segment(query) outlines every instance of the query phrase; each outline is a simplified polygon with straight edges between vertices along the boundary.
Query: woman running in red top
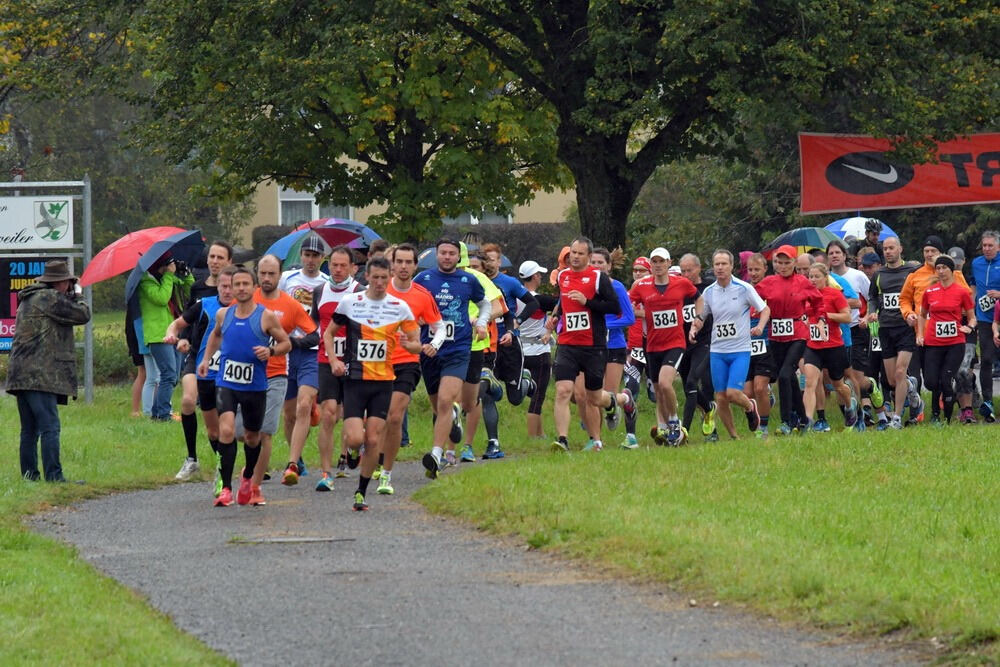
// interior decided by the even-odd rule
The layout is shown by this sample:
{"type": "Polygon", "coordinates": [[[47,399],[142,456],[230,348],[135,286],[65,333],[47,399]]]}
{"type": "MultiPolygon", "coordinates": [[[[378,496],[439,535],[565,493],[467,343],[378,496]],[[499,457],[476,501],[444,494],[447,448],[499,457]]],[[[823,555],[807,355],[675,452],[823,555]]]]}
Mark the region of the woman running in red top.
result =
{"type": "Polygon", "coordinates": [[[817,400],[816,390],[825,369],[840,400],[845,409],[845,425],[851,429],[857,421],[857,404],[850,389],[843,381],[845,369],[849,366],[846,351],[839,324],[850,323],[850,308],[841,289],[830,286],[828,269],[825,264],[817,263],[809,267],[808,278],[822,296],[822,302],[811,301],[807,304],[808,326],[808,339],[804,357],[806,387],[803,397],[805,414],[808,418],[808,428],[816,432],[829,431],[829,425],[823,420],[815,422],[813,418],[817,400]]]}
{"type": "Polygon", "coordinates": [[[966,335],[973,331],[977,321],[969,289],[956,283],[954,276],[954,261],[947,255],[939,255],[934,265],[937,282],[930,285],[922,295],[916,335],[916,344],[924,347],[923,371],[925,383],[932,393],[932,423],[936,426],[944,425],[939,416],[943,401],[945,421],[950,421],[955,402],[954,380],[964,356],[966,335]],[[967,324],[962,326],[963,314],[967,324]]]}

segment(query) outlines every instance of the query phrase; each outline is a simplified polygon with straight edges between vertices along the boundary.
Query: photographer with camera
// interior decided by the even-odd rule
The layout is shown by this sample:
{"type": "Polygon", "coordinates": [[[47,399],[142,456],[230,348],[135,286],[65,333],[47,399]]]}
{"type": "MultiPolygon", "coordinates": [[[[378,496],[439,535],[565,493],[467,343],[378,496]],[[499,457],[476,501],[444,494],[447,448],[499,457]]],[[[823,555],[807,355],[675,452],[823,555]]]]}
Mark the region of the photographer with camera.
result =
{"type": "Polygon", "coordinates": [[[154,262],[140,281],[138,289],[138,298],[143,324],[143,339],[149,349],[159,373],[159,381],[154,396],[151,416],[154,421],[170,421],[172,417],[171,397],[178,378],[178,354],[172,345],[163,342],[168,326],[181,312],[195,278],[188,271],[184,277],[178,276],[178,267],[172,255],[168,252],[154,262]]]}

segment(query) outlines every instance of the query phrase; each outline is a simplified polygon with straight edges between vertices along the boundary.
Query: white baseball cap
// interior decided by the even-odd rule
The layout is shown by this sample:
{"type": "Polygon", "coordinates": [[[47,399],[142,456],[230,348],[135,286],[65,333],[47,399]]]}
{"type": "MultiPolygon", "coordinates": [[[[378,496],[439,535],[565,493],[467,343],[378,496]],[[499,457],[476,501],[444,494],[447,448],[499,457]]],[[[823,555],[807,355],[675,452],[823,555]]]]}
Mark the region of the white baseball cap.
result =
{"type": "Polygon", "coordinates": [[[669,261],[671,258],[670,254],[667,249],[661,247],[657,247],[650,253],[649,258],[659,257],[660,258],[669,261]]]}
{"type": "Polygon", "coordinates": [[[519,268],[519,275],[523,280],[531,277],[537,273],[547,273],[548,269],[539,265],[535,260],[529,260],[522,263],[519,268]]]}

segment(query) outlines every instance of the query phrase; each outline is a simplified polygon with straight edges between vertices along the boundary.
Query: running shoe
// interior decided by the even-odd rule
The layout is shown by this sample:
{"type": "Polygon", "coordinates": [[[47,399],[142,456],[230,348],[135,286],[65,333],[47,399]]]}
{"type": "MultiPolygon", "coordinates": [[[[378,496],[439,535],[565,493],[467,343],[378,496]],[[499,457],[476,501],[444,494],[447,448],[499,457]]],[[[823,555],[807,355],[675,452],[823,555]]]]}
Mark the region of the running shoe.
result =
{"type": "Polygon", "coordinates": [[[320,478],[317,483],[315,489],[318,492],[328,492],[334,490],[334,479],[327,471],[323,471],[320,478]]]}
{"type": "Polygon", "coordinates": [[[754,399],[749,399],[751,406],[750,410],[746,412],[749,430],[754,433],[760,426],[760,417],[756,400],[754,399]]]}
{"type": "Polygon", "coordinates": [[[371,478],[373,480],[379,480],[384,471],[384,468],[382,464],[378,464],[376,468],[373,472],[371,478]]]}
{"type": "Polygon", "coordinates": [[[249,503],[251,496],[251,480],[243,476],[241,471],[240,478],[240,482],[236,498],[239,505],[246,505],[249,503]]]}
{"type": "Polygon", "coordinates": [[[719,436],[717,430],[716,430],[706,436],[705,437],[705,442],[710,443],[714,443],[719,441],[719,436]]]}
{"type": "Polygon", "coordinates": [[[764,426],[755,431],[755,437],[760,440],[764,440],[768,439],[769,435],[768,430],[766,426],[764,426]]]}
{"type": "Polygon", "coordinates": [[[890,428],[896,430],[901,430],[903,427],[901,418],[897,415],[892,417],[890,424],[890,428]]]}
{"type": "Polygon", "coordinates": [[[361,459],[360,450],[357,450],[348,448],[346,456],[346,462],[349,469],[353,470],[357,468],[359,464],[361,459]]]}
{"type": "Polygon", "coordinates": [[[909,411],[910,419],[914,424],[918,424],[924,421],[924,415],[925,403],[919,394],[916,394],[911,398],[909,411]]]}
{"type": "Polygon", "coordinates": [[[880,409],[884,404],[884,397],[880,387],[875,378],[867,377],[867,380],[871,383],[870,398],[872,405],[876,410],[880,409]]]}
{"type": "Polygon", "coordinates": [[[297,465],[293,463],[289,463],[283,474],[282,480],[281,484],[288,486],[296,485],[299,477],[297,465]]]}
{"type": "Polygon", "coordinates": [[[626,397],[626,401],[623,403],[622,408],[625,415],[630,419],[634,418],[636,411],[636,405],[634,397],[631,391],[627,387],[623,389],[623,393],[626,397]]]}
{"type": "Polygon", "coordinates": [[[680,438],[676,444],[676,446],[680,446],[684,444],[688,441],[688,437],[689,435],[687,430],[684,426],[680,426],[679,430],[680,434],[680,438]]]}
{"type": "Polygon", "coordinates": [[[495,401],[500,401],[503,397],[503,384],[496,378],[491,369],[484,367],[481,371],[481,376],[480,383],[486,383],[486,390],[489,396],[495,401]]]}
{"type": "Polygon", "coordinates": [[[464,436],[464,431],[461,419],[461,410],[458,403],[453,403],[452,410],[452,426],[449,435],[449,440],[455,444],[459,444],[462,440],[464,436]]]}
{"type": "Polygon", "coordinates": [[[636,435],[631,433],[627,433],[626,436],[625,441],[621,443],[620,448],[628,450],[633,450],[638,448],[639,444],[636,435]]]}
{"type": "Polygon", "coordinates": [[[175,476],[175,479],[181,481],[188,481],[196,473],[200,471],[200,465],[195,459],[188,457],[185,460],[180,469],[175,476]]]}
{"type": "Polygon", "coordinates": [[[448,450],[444,454],[441,464],[442,469],[446,467],[450,467],[457,466],[458,461],[456,455],[454,451],[448,450]]]}
{"type": "Polygon", "coordinates": [[[365,496],[359,491],[354,494],[354,503],[352,509],[356,512],[367,511],[369,508],[368,504],[365,501],[365,496]]]}
{"type": "Polygon", "coordinates": [[[831,428],[829,424],[825,419],[815,421],[812,425],[810,429],[814,432],[830,432],[831,428]]]}
{"type": "Polygon", "coordinates": [[[299,477],[304,477],[308,475],[308,471],[305,463],[302,457],[300,457],[297,463],[299,477]]]}
{"type": "Polygon", "coordinates": [[[681,442],[682,436],[679,422],[675,421],[669,421],[668,424],[666,441],[669,446],[678,446],[681,442]]]}
{"type": "Polygon", "coordinates": [[[858,418],[853,428],[859,432],[864,432],[867,428],[866,423],[864,418],[858,418]]]}
{"type": "Polygon", "coordinates": [[[876,422],[873,416],[872,409],[870,406],[864,406],[862,409],[863,421],[867,427],[875,427],[876,422]]]}
{"type": "Polygon", "coordinates": [[[265,472],[262,477],[262,481],[269,481],[271,480],[271,476],[269,472],[265,472]]]}
{"type": "Polygon", "coordinates": [[[890,422],[887,420],[879,420],[875,430],[880,431],[884,431],[890,429],[890,422]]]}
{"type": "Polygon", "coordinates": [[[970,406],[961,410],[960,418],[960,422],[964,424],[976,424],[977,422],[976,418],[975,418],[973,409],[970,406]]]}
{"type": "Polygon", "coordinates": [[[225,507],[232,506],[234,502],[231,489],[227,488],[223,488],[219,496],[213,500],[213,505],[216,507],[225,507]]]}
{"type": "Polygon", "coordinates": [[[552,451],[557,452],[567,453],[569,450],[568,442],[566,440],[557,438],[556,440],[552,442],[551,447],[550,447],[552,451]]]}
{"type": "Polygon", "coordinates": [[[342,454],[339,458],[336,472],[334,477],[341,478],[345,478],[349,476],[347,468],[347,460],[346,456],[342,454]]]}
{"type": "Polygon", "coordinates": [[[261,490],[259,486],[251,485],[251,496],[249,504],[253,506],[261,506],[266,505],[266,500],[262,495],[261,490]]]}
{"type": "Polygon", "coordinates": [[[422,458],[422,464],[425,468],[425,476],[431,479],[436,479],[438,475],[440,466],[438,459],[436,459],[432,453],[426,453],[422,458]]]}
{"type": "Polygon", "coordinates": [[[858,404],[856,399],[852,395],[850,406],[846,411],[845,416],[845,426],[849,429],[853,427],[860,421],[864,422],[858,418],[858,404]]]}
{"type": "Polygon", "coordinates": [[[589,439],[587,445],[583,449],[583,451],[588,452],[598,452],[603,450],[603,446],[600,440],[589,439]]]}
{"type": "Polygon", "coordinates": [[[791,435],[793,433],[793,429],[786,423],[782,422],[779,426],[776,432],[780,435],[785,436],[791,435]]]}
{"type": "Polygon", "coordinates": [[[710,409],[705,414],[703,420],[702,429],[703,435],[707,436],[716,430],[715,422],[715,418],[717,410],[717,405],[715,401],[710,401],[710,409]]]}
{"type": "Polygon", "coordinates": [[[483,459],[488,459],[490,460],[504,458],[505,454],[502,449],[498,440],[496,439],[489,439],[483,455],[483,459]]]}
{"type": "Polygon", "coordinates": [[[387,473],[381,476],[377,489],[377,493],[381,495],[394,495],[394,489],[391,483],[391,476],[387,473]]]}
{"type": "Polygon", "coordinates": [[[218,497],[223,489],[223,483],[222,479],[221,466],[216,468],[216,472],[214,482],[214,497],[218,497]]]}
{"type": "MultiPolygon", "coordinates": [[[[476,457],[472,448],[471,444],[467,444],[462,447],[459,456],[459,460],[462,462],[476,462],[476,457]]],[[[483,458],[486,458],[485,453],[483,458]]]]}
{"type": "Polygon", "coordinates": [[[939,415],[932,415],[931,422],[931,426],[937,428],[942,428],[946,425],[941,419],[939,415]]]}
{"type": "Polygon", "coordinates": [[[537,389],[537,385],[533,379],[529,370],[523,368],[522,372],[520,388],[523,395],[527,397],[533,397],[535,392],[537,389]]]}
{"type": "Polygon", "coordinates": [[[986,423],[995,423],[996,421],[994,410],[992,402],[983,401],[980,406],[979,411],[980,414],[986,423]]]}
{"type": "Polygon", "coordinates": [[[668,435],[666,430],[662,429],[657,426],[653,426],[650,430],[650,435],[656,445],[665,446],[668,444],[668,435]]]}
{"type": "Polygon", "coordinates": [[[609,430],[616,430],[620,421],[622,414],[622,409],[618,404],[615,394],[613,393],[609,393],[610,399],[610,403],[609,407],[605,409],[605,422],[609,430]]]}

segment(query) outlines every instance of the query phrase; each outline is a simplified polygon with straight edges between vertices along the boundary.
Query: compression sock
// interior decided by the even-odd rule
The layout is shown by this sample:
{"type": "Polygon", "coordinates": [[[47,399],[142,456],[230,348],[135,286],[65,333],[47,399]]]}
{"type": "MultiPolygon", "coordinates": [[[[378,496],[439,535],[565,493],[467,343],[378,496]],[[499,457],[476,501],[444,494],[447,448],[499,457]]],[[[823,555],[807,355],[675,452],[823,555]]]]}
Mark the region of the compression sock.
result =
{"type": "Polygon", "coordinates": [[[197,432],[197,418],[194,413],[186,414],[181,413],[181,421],[189,459],[197,460],[196,446],[197,432]]]}
{"type": "Polygon", "coordinates": [[[244,443],[244,451],[246,463],[243,472],[243,477],[248,479],[252,477],[254,469],[259,458],[260,452],[260,445],[252,447],[244,443]]]}
{"type": "Polygon", "coordinates": [[[218,455],[219,449],[220,444],[218,438],[214,439],[210,439],[209,442],[212,451],[218,455]]]}
{"type": "Polygon", "coordinates": [[[366,495],[368,485],[371,479],[370,477],[366,477],[362,475],[359,478],[359,483],[357,491],[361,493],[362,495],[366,495]]]}
{"type": "Polygon", "coordinates": [[[221,475],[224,488],[232,488],[231,482],[234,469],[237,451],[236,441],[226,443],[220,443],[221,475]]]}
{"type": "Polygon", "coordinates": [[[498,426],[499,416],[496,402],[489,397],[483,402],[483,418],[488,438],[499,440],[498,435],[498,426]]]}
{"type": "Polygon", "coordinates": [[[820,421],[826,421],[825,409],[820,409],[822,410],[817,410],[817,420],[820,421]]]}
{"type": "Polygon", "coordinates": [[[378,463],[379,467],[384,465],[384,453],[380,452],[379,454],[378,463]]]}

